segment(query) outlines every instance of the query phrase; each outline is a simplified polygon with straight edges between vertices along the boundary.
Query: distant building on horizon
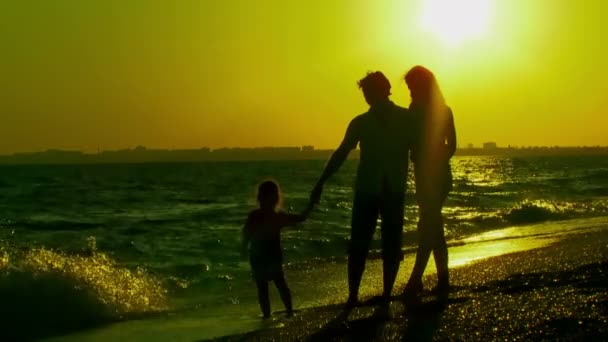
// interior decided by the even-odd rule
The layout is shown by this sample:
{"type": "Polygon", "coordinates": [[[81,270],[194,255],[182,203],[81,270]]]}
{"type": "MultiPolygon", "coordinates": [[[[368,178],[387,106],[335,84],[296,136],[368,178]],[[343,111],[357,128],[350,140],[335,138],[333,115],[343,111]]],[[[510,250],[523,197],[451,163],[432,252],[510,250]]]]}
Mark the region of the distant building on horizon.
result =
{"type": "Polygon", "coordinates": [[[487,142],[483,143],[483,149],[485,150],[496,149],[497,147],[497,146],[496,142],[487,142]]]}

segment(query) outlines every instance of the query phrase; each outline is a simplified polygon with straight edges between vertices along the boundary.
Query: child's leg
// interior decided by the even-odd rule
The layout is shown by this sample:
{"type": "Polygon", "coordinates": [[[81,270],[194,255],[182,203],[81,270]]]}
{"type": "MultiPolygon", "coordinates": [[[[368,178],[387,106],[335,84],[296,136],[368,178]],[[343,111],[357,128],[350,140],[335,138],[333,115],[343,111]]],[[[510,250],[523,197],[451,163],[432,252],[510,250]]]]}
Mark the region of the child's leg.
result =
{"type": "Polygon", "coordinates": [[[281,298],[285,306],[287,314],[291,315],[293,311],[292,304],[292,299],[291,294],[286,282],[282,269],[277,275],[274,281],[277,288],[279,292],[281,298]]]}
{"type": "Polygon", "coordinates": [[[270,318],[270,303],[269,296],[268,281],[259,279],[257,278],[256,283],[258,291],[258,296],[259,304],[263,314],[264,318],[270,318]]]}

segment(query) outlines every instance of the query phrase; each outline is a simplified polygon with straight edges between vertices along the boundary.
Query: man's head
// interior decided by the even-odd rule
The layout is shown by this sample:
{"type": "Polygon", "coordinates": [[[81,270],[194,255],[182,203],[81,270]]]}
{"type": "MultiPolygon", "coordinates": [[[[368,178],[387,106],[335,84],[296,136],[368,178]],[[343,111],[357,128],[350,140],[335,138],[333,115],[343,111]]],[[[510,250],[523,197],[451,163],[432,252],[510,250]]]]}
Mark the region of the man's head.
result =
{"type": "Polygon", "coordinates": [[[390,83],[383,73],[379,71],[374,72],[370,72],[363,78],[357,82],[359,87],[363,92],[366,102],[371,106],[383,102],[387,100],[389,95],[391,95],[390,91],[391,87],[390,83]]]}

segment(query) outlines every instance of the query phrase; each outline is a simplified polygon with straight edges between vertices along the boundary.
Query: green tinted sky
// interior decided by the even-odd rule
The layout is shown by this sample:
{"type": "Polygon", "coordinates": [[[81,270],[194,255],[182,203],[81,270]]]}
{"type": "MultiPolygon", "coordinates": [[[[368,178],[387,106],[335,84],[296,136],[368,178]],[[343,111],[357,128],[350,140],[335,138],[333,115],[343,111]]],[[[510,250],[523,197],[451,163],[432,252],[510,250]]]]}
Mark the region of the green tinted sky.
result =
{"type": "MultiPolygon", "coordinates": [[[[607,91],[608,61],[607,30],[608,5],[604,1],[542,0],[490,1],[489,24],[482,37],[449,45],[420,25],[424,1],[331,1],[323,0],[296,1],[274,0],[246,1],[73,0],[35,1],[1,1],[0,6],[0,119],[0,153],[63,148],[90,151],[143,146],[173,148],[312,144],[321,148],[337,146],[351,117],[367,109],[355,82],[369,70],[383,70],[393,84],[393,101],[406,106],[410,100],[400,76],[416,63],[426,65],[436,73],[446,98],[454,110],[460,145],[496,140],[501,145],[608,145],[607,91]]],[[[455,29],[472,19],[453,16],[455,29]]]]}

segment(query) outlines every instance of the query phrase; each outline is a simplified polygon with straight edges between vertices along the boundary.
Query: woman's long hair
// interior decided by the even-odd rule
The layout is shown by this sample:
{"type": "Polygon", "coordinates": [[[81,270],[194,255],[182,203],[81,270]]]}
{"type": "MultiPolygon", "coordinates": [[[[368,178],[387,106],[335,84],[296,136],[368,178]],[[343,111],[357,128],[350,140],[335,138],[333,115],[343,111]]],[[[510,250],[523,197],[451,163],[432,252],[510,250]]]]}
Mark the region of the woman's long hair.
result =
{"type": "Polygon", "coordinates": [[[407,85],[410,90],[412,97],[412,101],[411,106],[420,108],[431,114],[444,111],[447,106],[444,98],[434,74],[428,69],[422,66],[419,65],[415,66],[407,72],[404,78],[407,85]]]}
{"type": "Polygon", "coordinates": [[[437,155],[435,148],[440,144],[443,144],[445,140],[446,128],[449,118],[449,112],[445,100],[434,75],[431,71],[424,67],[418,65],[409,70],[404,77],[406,83],[410,91],[412,102],[410,108],[422,115],[421,120],[421,141],[419,141],[422,155],[421,157],[431,163],[436,162],[432,159],[437,155]]]}

